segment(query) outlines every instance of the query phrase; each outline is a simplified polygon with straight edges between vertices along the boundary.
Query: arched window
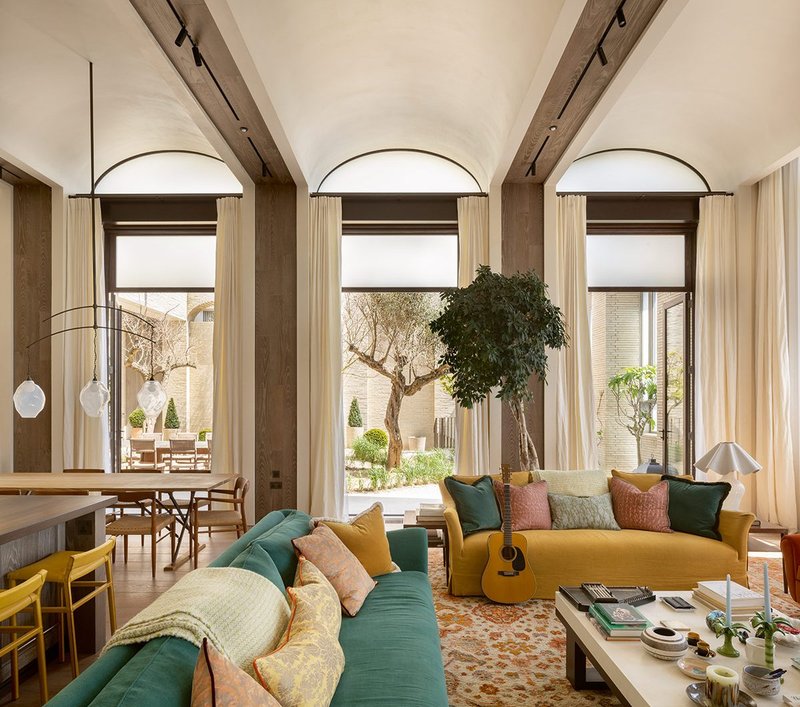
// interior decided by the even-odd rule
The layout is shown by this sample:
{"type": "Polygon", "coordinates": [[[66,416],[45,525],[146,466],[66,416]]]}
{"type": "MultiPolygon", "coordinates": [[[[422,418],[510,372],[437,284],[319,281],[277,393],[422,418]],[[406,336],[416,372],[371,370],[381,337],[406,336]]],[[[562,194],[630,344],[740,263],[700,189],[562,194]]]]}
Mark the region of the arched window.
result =
{"type": "Polygon", "coordinates": [[[454,161],[434,153],[419,150],[399,149],[389,149],[364,154],[343,162],[328,173],[322,180],[318,188],[318,193],[472,193],[482,191],[479,183],[469,171],[454,161]]]}
{"type": "Polygon", "coordinates": [[[224,162],[216,157],[200,153],[185,151],[158,151],[134,156],[120,162],[105,171],[97,180],[96,193],[102,194],[242,194],[242,186],[224,162]]]}
{"type": "Polygon", "coordinates": [[[622,148],[597,152],[575,160],[557,184],[557,192],[709,192],[711,187],[700,172],[687,163],[675,157],[651,150],[622,148]]]}

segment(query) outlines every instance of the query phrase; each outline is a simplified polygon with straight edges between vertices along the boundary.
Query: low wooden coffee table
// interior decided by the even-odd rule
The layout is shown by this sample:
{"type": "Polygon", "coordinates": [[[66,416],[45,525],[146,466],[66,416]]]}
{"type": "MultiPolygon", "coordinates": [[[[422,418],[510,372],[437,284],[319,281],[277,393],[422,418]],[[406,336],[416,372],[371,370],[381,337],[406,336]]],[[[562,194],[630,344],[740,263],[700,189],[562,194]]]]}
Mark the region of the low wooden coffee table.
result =
{"type": "MultiPolygon", "coordinates": [[[[779,535],[781,540],[789,531],[787,527],[765,521],[761,521],[758,525],[754,524],[750,526],[749,533],[751,535],[779,535]]],[[[787,576],[786,578],[785,568],[782,562],[783,582],[783,589],[784,593],[788,593],[787,576]]]]}
{"type": "MultiPolygon", "coordinates": [[[[449,566],[449,545],[448,532],[446,522],[443,517],[431,517],[419,516],[416,510],[411,509],[404,512],[403,528],[418,527],[424,528],[427,530],[436,530],[442,532],[442,537],[443,559],[446,577],[449,566]]],[[[434,547],[437,545],[432,545],[429,540],[429,547],[434,547]]]]}
{"type": "MultiPolygon", "coordinates": [[[[692,704],[685,692],[687,686],[696,680],[683,674],[674,662],[660,661],[647,654],[638,641],[606,641],[599,631],[590,623],[587,613],[581,612],[559,593],[556,593],[556,614],[566,630],[566,676],[575,690],[609,687],[623,705],[635,707],[677,707],[692,704]],[[587,671],[587,659],[597,671],[604,683],[591,678],[587,671]]],[[[637,607],[656,626],[663,619],[680,620],[696,632],[715,649],[723,643],[705,626],[705,617],[709,610],[699,607],[691,612],[675,612],[660,600],[637,607]]],[[[784,677],[783,694],[800,694],[800,671],[791,667],[791,657],[800,655],[800,650],[777,645],[774,665],[788,669],[784,677]]],[[[735,639],[735,645],[742,655],[734,659],[717,655],[712,663],[725,665],[741,673],[747,663],[743,646],[735,639]]],[[[756,697],[759,707],[782,704],[782,696],[772,697],[756,697]]],[[[680,596],[693,603],[691,591],[674,592],[657,592],[657,596],[680,596]]]]}

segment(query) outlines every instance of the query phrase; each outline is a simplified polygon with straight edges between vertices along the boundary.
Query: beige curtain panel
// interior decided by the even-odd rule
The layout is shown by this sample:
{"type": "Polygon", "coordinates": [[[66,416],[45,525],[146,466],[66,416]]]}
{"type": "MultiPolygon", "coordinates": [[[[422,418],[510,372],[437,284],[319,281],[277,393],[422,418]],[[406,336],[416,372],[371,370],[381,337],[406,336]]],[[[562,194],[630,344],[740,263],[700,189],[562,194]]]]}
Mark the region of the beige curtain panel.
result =
{"type": "Polygon", "coordinates": [[[241,256],[242,228],[241,199],[234,197],[217,198],[217,215],[213,347],[213,435],[211,468],[218,473],[231,473],[242,474],[243,424],[239,402],[239,395],[241,388],[241,363],[239,358],[241,346],[241,292],[237,275],[241,256]]]}
{"type": "MultiPolygon", "coordinates": [[[[489,236],[488,197],[470,196],[457,199],[459,244],[458,287],[467,287],[473,280],[478,266],[489,264],[489,236]]],[[[457,406],[455,414],[456,428],[455,473],[465,475],[480,475],[489,473],[489,400],[485,399],[470,409],[457,406]]]]}
{"type": "Polygon", "coordinates": [[[730,344],[737,341],[737,262],[735,204],[733,196],[715,195],[700,199],[697,243],[695,331],[696,351],[696,458],[700,457],[720,442],[736,440],[737,362],[737,347],[730,344]]]}
{"type": "Polygon", "coordinates": [[[556,380],[556,462],[559,469],[593,469],[597,467],[597,441],[592,377],[586,266],[586,197],[579,195],[557,197],[556,230],[557,283],[552,294],[555,302],[562,310],[569,342],[567,347],[557,352],[558,372],[556,380]]]}
{"type": "MultiPolygon", "coordinates": [[[[93,330],[82,330],[62,335],[64,351],[62,364],[64,405],[63,426],[63,463],[65,468],[110,468],[110,453],[107,415],[91,418],[83,412],[79,398],[82,388],[93,376],[95,351],[93,330]]],[[[99,200],[88,198],[68,199],[67,231],[66,236],[64,310],[92,303],[93,276],[92,267],[92,207],[95,211],[96,225],[97,302],[103,305],[106,297],[104,273],[104,238],[99,200]]],[[[69,313],[53,320],[52,329],[56,330],[70,326],[91,325],[93,312],[89,309],[69,313]]],[[[97,337],[98,380],[107,381],[107,355],[106,332],[101,330],[97,337]]],[[[106,324],[105,311],[99,314],[101,323],[106,324]]]]}
{"type": "Polygon", "coordinates": [[[341,240],[342,232],[341,199],[337,197],[315,197],[310,200],[310,270],[309,274],[310,338],[310,466],[309,474],[310,513],[315,516],[342,518],[346,516],[344,488],[344,416],[342,398],[341,286],[341,240]]]}

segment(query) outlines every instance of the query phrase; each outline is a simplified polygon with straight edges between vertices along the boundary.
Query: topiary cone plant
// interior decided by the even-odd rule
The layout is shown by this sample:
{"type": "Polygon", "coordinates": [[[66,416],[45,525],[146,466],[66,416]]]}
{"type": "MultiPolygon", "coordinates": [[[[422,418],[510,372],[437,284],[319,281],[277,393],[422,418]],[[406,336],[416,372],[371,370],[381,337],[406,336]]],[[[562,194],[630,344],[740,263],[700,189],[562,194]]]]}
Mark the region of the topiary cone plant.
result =
{"type": "Polygon", "coordinates": [[[524,470],[539,468],[538,454],[526,424],[525,403],[533,397],[527,385],[533,373],[546,384],[548,349],[560,349],[568,344],[562,313],[547,296],[547,287],[534,272],[519,273],[509,276],[492,272],[487,265],[478,268],[475,280],[468,287],[443,291],[444,312],[430,324],[431,328],[441,338],[446,350],[440,361],[449,367],[452,384],[453,397],[461,407],[470,408],[497,388],[496,397],[507,403],[517,424],[520,468],[524,470]]]}

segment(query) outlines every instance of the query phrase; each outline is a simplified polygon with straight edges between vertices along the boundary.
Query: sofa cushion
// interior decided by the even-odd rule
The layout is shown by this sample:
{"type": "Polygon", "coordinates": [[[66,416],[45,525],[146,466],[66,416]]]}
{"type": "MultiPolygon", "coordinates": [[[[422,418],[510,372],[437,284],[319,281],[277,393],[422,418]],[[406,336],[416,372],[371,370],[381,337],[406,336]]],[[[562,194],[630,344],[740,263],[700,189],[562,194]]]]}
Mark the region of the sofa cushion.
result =
{"type": "Polygon", "coordinates": [[[410,707],[444,707],[448,705],[438,630],[429,580],[423,572],[405,571],[381,577],[376,588],[370,593],[356,618],[343,617],[339,640],[345,655],[346,666],[331,704],[336,707],[372,707],[383,704],[410,707]]]}
{"type": "Polygon", "coordinates": [[[593,529],[620,530],[619,525],[615,521],[610,492],[603,495],[584,497],[556,494],[548,494],[553,530],[582,529],[593,529]]]}
{"type": "Polygon", "coordinates": [[[300,512],[296,512],[285,517],[283,521],[267,530],[259,536],[252,539],[252,543],[260,545],[270,555],[278,570],[285,586],[291,586],[297,567],[297,557],[291,540],[310,534],[310,516],[300,512]]]}
{"type": "Polygon", "coordinates": [[[666,482],[660,482],[647,491],[641,491],[632,484],[617,478],[612,478],[610,483],[612,500],[615,519],[621,528],[634,529],[656,532],[671,532],[668,512],[669,500],[669,488],[666,482]]]}
{"type": "MultiPolygon", "coordinates": [[[[618,478],[631,484],[641,491],[647,491],[657,484],[661,482],[661,475],[636,472],[625,472],[613,469],[611,471],[612,478],[618,478]]],[[[693,477],[686,475],[675,477],[692,481],[693,477]]],[[[609,479],[609,489],[610,491],[611,479],[609,479]]]]}
{"type": "Polygon", "coordinates": [[[722,539],[719,529],[719,518],[723,503],[732,486],[726,482],[696,482],[665,475],[661,478],[669,483],[669,514],[671,527],[675,530],[718,540],[722,539]]]}
{"type": "MultiPolygon", "coordinates": [[[[538,481],[522,486],[509,485],[512,525],[512,531],[531,529],[550,529],[552,524],[547,492],[547,483],[543,481],[538,481]]],[[[495,491],[501,510],[501,516],[505,515],[504,506],[505,492],[504,485],[501,481],[493,480],[495,491]]]]}
{"type": "Polygon", "coordinates": [[[495,495],[492,479],[488,476],[483,476],[473,483],[466,483],[450,477],[444,479],[444,483],[455,504],[464,537],[481,530],[500,528],[501,523],[500,512],[495,495]]]}
{"type": "Polygon", "coordinates": [[[608,493],[608,476],[605,471],[587,470],[572,471],[552,470],[540,470],[531,472],[532,481],[542,480],[547,481],[549,493],[554,494],[577,496],[596,496],[608,493]]]}
{"type": "Polygon", "coordinates": [[[281,576],[274,562],[271,557],[263,547],[257,544],[251,544],[236,557],[229,566],[250,570],[269,580],[279,589],[285,594],[286,589],[281,576]]]}
{"type": "Polygon", "coordinates": [[[364,511],[348,522],[322,520],[318,522],[331,529],[345,545],[360,561],[370,576],[377,576],[393,572],[394,568],[387,538],[383,516],[383,507],[381,503],[375,503],[368,509],[364,511]]]}

